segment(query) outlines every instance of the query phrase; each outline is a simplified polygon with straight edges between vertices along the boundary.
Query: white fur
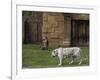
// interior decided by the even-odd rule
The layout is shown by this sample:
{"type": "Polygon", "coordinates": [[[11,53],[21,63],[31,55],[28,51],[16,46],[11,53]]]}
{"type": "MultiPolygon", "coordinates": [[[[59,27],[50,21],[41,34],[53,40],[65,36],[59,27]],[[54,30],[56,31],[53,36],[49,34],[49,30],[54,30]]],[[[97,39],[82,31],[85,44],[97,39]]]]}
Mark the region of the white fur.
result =
{"type": "Polygon", "coordinates": [[[74,62],[74,58],[79,58],[80,60],[79,64],[83,63],[82,62],[81,49],[78,47],[65,48],[59,47],[61,48],[58,48],[52,51],[52,56],[58,56],[59,60],[59,64],[57,65],[62,65],[63,58],[65,57],[69,57],[71,60],[72,61],[68,63],[71,64],[74,62]]]}

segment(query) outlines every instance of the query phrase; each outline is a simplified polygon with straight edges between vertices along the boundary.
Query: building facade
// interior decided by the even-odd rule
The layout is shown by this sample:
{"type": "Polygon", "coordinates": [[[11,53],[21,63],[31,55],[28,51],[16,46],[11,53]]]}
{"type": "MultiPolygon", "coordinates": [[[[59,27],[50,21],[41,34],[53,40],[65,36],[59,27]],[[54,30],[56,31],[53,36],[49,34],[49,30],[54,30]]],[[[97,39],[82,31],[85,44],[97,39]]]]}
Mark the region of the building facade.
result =
{"type": "Polygon", "coordinates": [[[29,16],[24,15],[22,16],[22,20],[23,28],[22,26],[23,30],[22,28],[23,42],[26,43],[41,43],[41,42],[43,38],[43,37],[47,37],[49,43],[49,47],[57,47],[59,45],[68,47],[66,46],[88,46],[89,44],[89,14],[85,14],[69,13],[64,13],[48,12],[30,12],[33,13],[29,16]]]}

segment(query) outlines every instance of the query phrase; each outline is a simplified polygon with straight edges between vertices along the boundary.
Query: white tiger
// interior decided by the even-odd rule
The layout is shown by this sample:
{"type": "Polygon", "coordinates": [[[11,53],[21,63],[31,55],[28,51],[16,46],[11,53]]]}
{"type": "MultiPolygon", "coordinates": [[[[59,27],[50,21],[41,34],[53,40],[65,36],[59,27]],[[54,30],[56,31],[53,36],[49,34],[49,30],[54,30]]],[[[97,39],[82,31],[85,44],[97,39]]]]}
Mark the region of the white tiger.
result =
{"type": "Polygon", "coordinates": [[[72,61],[68,63],[71,64],[74,62],[74,58],[79,58],[80,61],[79,64],[83,63],[82,62],[81,49],[79,47],[75,47],[65,48],[59,47],[61,48],[54,49],[52,52],[51,56],[58,56],[59,60],[59,64],[57,65],[62,65],[63,58],[65,57],[69,57],[71,60],[72,61]]]}

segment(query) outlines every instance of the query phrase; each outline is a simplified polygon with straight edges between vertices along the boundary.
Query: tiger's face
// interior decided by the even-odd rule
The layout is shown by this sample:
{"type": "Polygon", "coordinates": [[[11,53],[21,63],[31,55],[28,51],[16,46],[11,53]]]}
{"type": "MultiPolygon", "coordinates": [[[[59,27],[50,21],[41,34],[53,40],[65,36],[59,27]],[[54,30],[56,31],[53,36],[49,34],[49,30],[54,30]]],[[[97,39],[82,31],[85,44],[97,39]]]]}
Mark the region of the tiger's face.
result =
{"type": "Polygon", "coordinates": [[[58,51],[56,50],[57,49],[53,50],[51,56],[55,57],[56,55],[57,57],[58,51]]]}

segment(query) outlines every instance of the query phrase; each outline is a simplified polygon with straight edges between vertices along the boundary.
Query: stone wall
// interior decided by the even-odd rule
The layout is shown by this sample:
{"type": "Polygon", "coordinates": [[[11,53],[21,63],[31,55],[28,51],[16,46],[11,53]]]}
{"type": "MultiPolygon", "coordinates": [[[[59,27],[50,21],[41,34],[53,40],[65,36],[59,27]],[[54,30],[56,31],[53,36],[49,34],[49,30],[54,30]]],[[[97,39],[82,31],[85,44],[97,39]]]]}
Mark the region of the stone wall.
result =
{"type": "Polygon", "coordinates": [[[70,20],[69,22],[70,18],[66,19],[69,21],[65,21],[64,16],[62,13],[43,13],[43,23],[42,32],[42,36],[47,36],[49,43],[50,48],[51,46],[55,47],[59,45],[65,45],[66,46],[70,44],[70,30],[69,32],[70,26],[70,20]]]}
{"type": "Polygon", "coordinates": [[[42,36],[41,38],[42,29],[41,31],[42,27],[42,13],[38,12],[33,12],[31,17],[30,17],[29,21],[31,25],[30,24],[31,28],[31,40],[33,43],[37,42],[41,42],[42,36]]]}
{"type": "Polygon", "coordinates": [[[22,31],[22,36],[24,37],[22,39],[23,39],[23,43],[25,39],[25,36],[26,38],[29,38],[27,41],[28,43],[37,43],[37,42],[41,42],[42,38],[41,34],[42,34],[42,13],[39,12],[33,12],[31,16],[24,16],[22,17],[22,29],[23,31],[22,31]],[[27,20],[28,23],[30,25],[26,26],[28,30],[26,30],[26,32],[25,32],[25,22],[27,20]],[[26,34],[30,35],[30,36],[26,36],[26,34]],[[29,31],[28,30],[29,30],[29,31]]]}
{"type": "Polygon", "coordinates": [[[24,30],[24,25],[25,27],[24,22],[27,17],[28,19],[28,21],[30,25],[31,31],[30,29],[31,35],[31,43],[37,42],[41,42],[44,36],[46,36],[48,39],[49,43],[49,47],[57,47],[59,45],[66,46],[70,46],[71,44],[71,28],[72,20],[89,20],[89,15],[87,14],[76,14],[64,13],[66,14],[62,13],[58,13],[44,12],[33,12],[31,16],[26,16],[28,17],[23,16],[23,22],[22,20],[23,24],[22,22],[23,26],[23,41],[25,36],[24,33],[25,33],[24,30]]]}
{"type": "Polygon", "coordinates": [[[89,20],[89,14],[71,14],[71,18],[74,20],[89,20]]]}
{"type": "Polygon", "coordinates": [[[71,42],[71,17],[70,16],[66,14],[66,16],[64,16],[64,28],[65,26],[64,33],[64,38],[63,45],[66,46],[70,46],[71,42]]]}

